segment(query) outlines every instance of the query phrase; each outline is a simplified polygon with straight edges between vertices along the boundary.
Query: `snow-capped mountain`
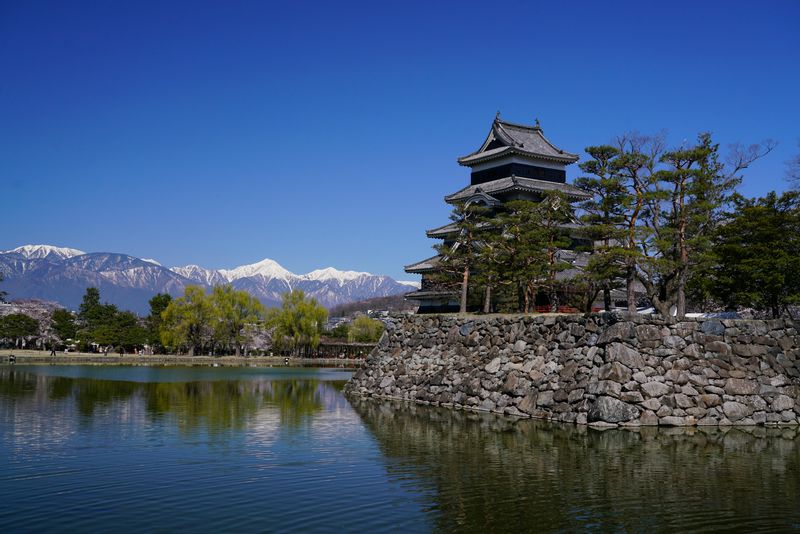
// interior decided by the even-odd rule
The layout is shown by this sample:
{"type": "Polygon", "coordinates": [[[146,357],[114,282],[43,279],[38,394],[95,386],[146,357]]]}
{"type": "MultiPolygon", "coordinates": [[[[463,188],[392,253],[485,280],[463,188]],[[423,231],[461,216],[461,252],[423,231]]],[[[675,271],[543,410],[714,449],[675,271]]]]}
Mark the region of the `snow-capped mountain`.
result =
{"type": "Polygon", "coordinates": [[[24,245],[11,250],[1,252],[2,254],[11,253],[17,253],[28,259],[67,259],[76,256],[86,254],[83,251],[75,249],[63,247],[59,247],[48,245],[24,245]]]}
{"type": "Polygon", "coordinates": [[[182,294],[186,286],[194,284],[209,287],[230,283],[234,288],[247,291],[268,306],[279,305],[282,294],[293,289],[300,289],[327,307],[370,298],[406,293],[411,289],[408,282],[398,282],[389,277],[354,271],[342,271],[330,267],[299,275],[287,270],[271,258],[230,269],[214,270],[195,265],[167,268],[155,260],[114,253],[85,253],[79,250],[45,245],[27,245],[0,253],[0,271],[5,279],[0,284],[0,289],[7,291],[12,299],[31,298],[56,301],[72,309],[78,308],[87,287],[98,287],[103,299],[120,307],[144,314],[149,310],[148,300],[156,293],[168,293],[174,296],[182,294]]]}
{"type": "Polygon", "coordinates": [[[408,286],[400,283],[386,276],[373,275],[367,272],[351,271],[342,271],[331,267],[315,270],[305,274],[296,274],[286,269],[274,260],[268,258],[258,262],[230,269],[222,269],[215,271],[192,266],[171,268],[173,271],[205,285],[215,285],[228,282],[236,289],[245,290],[268,304],[274,304],[280,302],[282,294],[293,289],[298,289],[315,298],[322,304],[329,307],[364,299],[405,293],[409,291],[408,286]]]}
{"type": "Polygon", "coordinates": [[[294,274],[284,268],[275,261],[267,258],[256,263],[242,266],[227,270],[220,270],[219,272],[226,280],[230,281],[257,276],[261,276],[272,279],[273,278],[287,280],[297,277],[294,274]]]}
{"type": "Polygon", "coordinates": [[[195,265],[188,265],[183,267],[172,267],[170,270],[200,284],[209,286],[222,285],[228,282],[228,281],[219,271],[205,268],[195,265]]]}
{"type": "Polygon", "coordinates": [[[308,280],[326,281],[331,280],[339,282],[340,284],[349,281],[355,280],[363,276],[374,276],[367,272],[347,271],[340,271],[332,267],[322,269],[314,270],[302,276],[308,280]]]}

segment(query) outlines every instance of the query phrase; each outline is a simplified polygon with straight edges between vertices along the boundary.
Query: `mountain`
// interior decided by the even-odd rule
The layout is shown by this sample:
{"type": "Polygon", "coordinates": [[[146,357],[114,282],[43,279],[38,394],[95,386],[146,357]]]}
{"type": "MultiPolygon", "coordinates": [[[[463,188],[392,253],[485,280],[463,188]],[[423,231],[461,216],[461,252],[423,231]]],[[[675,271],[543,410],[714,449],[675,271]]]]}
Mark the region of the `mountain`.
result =
{"type": "Polygon", "coordinates": [[[205,285],[216,285],[220,283],[230,283],[234,288],[246,291],[260,299],[265,305],[274,306],[280,303],[282,294],[293,289],[300,289],[326,307],[377,297],[402,294],[410,291],[409,282],[401,283],[387,276],[375,275],[365,272],[338,270],[332,267],[316,270],[300,275],[292,273],[273,260],[265,259],[259,262],[234,268],[215,271],[192,266],[182,267],[172,267],[173,271],[205,285]]]}
{"type": "Polygon", "coordinates": [[[85,252],[76,249],[46,245],[24,245],[11,250],[2,252],[3,253],[17,253],[28,259],[67,259],[76,256],[85,254],[85,252]]]}
{"type": "Polygon", "coordinates": [[[104,300],[141,314],[149,311],[149,299],[156,293],[182,294],[186,286],[195,282],[161,266],[125,254],[97,253],[84,254],[62,259],[52,255],[40,258],[26,258],[19,253],[0,253],[0,270],[5,278],[0,285],[13,299],[26,298],[55,301],[71,309],[77,309],[88,287],[98,287],[104,300]]]}
{"type": "Polygon", "coordinates": [[[170,270],[187,278],[203,285],[210,286],[221,285],[227,283],[228,281],[219,271],[208,269],[195,265],[190,265],[183,267],[172,267],[170,270]]]}
{"type": "Polygon", "coordinates": [[[142,259],[120,253],[85,253],[79,250],[45,245],[27,245],[0,253],[0,272],[5,278],[0,287],[13,299],[31,298],[58,302],[71,309],[77,309],[87,287],[98,287],[103,300],[144,315],[149,312],[149,298],[158,293],[168,293],[174,296],[181,295],[187,285],[201,285],[207,287],[229,283],[236,289],[247,291],[268,306],[279,306],[282,294],[293,289],[300,289],[328,307],[371,298],[409,293],[412,283],[395,281],[390,277],[355,271],[341,271],[331,267],[316,270],[300,275],[292,273],[273,260],[265,259],[259,262],[230,269],[213,270],[194,265],[168,268],[153,259],[142,259]]]}

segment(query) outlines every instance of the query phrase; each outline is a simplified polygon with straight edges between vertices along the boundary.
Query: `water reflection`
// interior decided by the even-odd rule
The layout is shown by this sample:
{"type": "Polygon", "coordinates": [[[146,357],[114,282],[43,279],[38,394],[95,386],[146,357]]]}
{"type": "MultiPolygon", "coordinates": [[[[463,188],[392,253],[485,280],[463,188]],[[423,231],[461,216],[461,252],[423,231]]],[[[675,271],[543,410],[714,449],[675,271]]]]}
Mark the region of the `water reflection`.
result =
{"type": "Polygon", "coordinates": [[[495,416],[446,411],[424,406],[351,399],[351,404],[377,440],[384,455],[394,461],[388,466],[389,474],[401,480],[411,471],[434,486],[435,501],[430,506],[441,531],[512,531],[525,524],[529,530],[550,531],[618,530],[623,531],[698,531],[800,528],[800,442],[796,429],[642,429],[638,431],[603,431],[524,420],[516,422],[495,416]]]}
{"type": "Polygon", "coordinates": [[[25,368],[0,368],[0,487],[0,523],[12,530],[45,530],[61,521],[77,530],[99,530],[111,524],[126,524],[130,530],[363,531],[637,531],[785,530],[800,527],[800,440],[796,429],[642,429],[638,431],[602,431],[403,404],[347,399],[341,394],[342,379],[319,372],[219,369],[25,368]]]}
{"type": "Polygon", "coordinates": [[[16,401],[7,405],[7,409],[19,409],[27,413],[31,410],[23,401],[41,404],[50,400],[47,410],[59,411],[58,402],[63,403],[60,410],[74,409],[81,416],[80,423],[90,425],[112,411],[119,415],[133,413],[139,405],[148,419],[171,418],[181,432],[188,434],[203,430],[213,435],[245,430],[261,410],[275,411],[278,415],[277,422],[281,428],[292,431],[323,410],[323,400],[328,390],[330,394],[337,394],[341,384],[309,378],[224,380],[220,381],[154,382],[135,382],[44,375],[11,368],[0,369],[0,397],[16,401]]]}

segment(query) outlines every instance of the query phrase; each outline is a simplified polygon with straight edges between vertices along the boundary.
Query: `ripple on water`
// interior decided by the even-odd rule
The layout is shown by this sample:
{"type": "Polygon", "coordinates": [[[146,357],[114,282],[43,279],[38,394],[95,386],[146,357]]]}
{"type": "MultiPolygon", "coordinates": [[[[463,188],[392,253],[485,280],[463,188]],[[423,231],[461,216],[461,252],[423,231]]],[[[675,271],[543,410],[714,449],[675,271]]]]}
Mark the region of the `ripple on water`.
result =
{"type": "Polygon", "coordinates": [[[57,369],[0,372],[0,456],[7,460],[0,465],[0,523],[5,531],[87,531],[104,529],[147,530],[354,532],[375,531],[625,531],[646,532],[779,531],[800,526],[800,448],[795,430],[764,431],[759,437],[737,430],[603,432],[524,421],[514,423],[493,416],[450,412],[409,405],[346,400],[329,374],[252,371],[209,375],[207,369],[152,369],[125,382],[125,370],[113,369],[112,378],[96,370],[77,367],[60,376],[57,369]]]}

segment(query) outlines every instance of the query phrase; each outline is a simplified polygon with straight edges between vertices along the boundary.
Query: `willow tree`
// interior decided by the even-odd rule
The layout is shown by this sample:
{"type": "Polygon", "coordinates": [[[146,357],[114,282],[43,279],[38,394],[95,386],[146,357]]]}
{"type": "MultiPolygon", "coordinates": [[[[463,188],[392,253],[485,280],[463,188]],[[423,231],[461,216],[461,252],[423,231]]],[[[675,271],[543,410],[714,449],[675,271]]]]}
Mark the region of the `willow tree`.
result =
{"type": "Polygon", "coordinates": [[[259,323],[263,320],[265,313],[263,305],[255,298],[245,291],[237,291],[230,284],[214,287],[210,296],[210,303],[213,315],[214,341],[229,351],[232,346],[235,356],[240,357],[242,346],[249,340],[249,336],[245,329],[245,325],[259,323]]]}
{"type": "Polygon", "coordinates": [[[272,337],[274,346],[282,350],[289,350],[292,354],[315,349],[319,344],[323,326],[328,316],[327,310],[317,303],[316,299],[306,296],[302,290],[294,290],[283,294],[281,307],[268,310],[266,317],[266,326],[273,329],[272,337]]]}
{"type": "Polygon", "coordinates": [[[184,295],[171,301],[162,313],[161,338],[163,346],[178,349],[185,348],[190,356],[194,356],[196,351],[200,351],[211,343],[213,332],[211,325],[213,312],[210,300],[201,286],[190,285],[185,288],[184,295]]]}

